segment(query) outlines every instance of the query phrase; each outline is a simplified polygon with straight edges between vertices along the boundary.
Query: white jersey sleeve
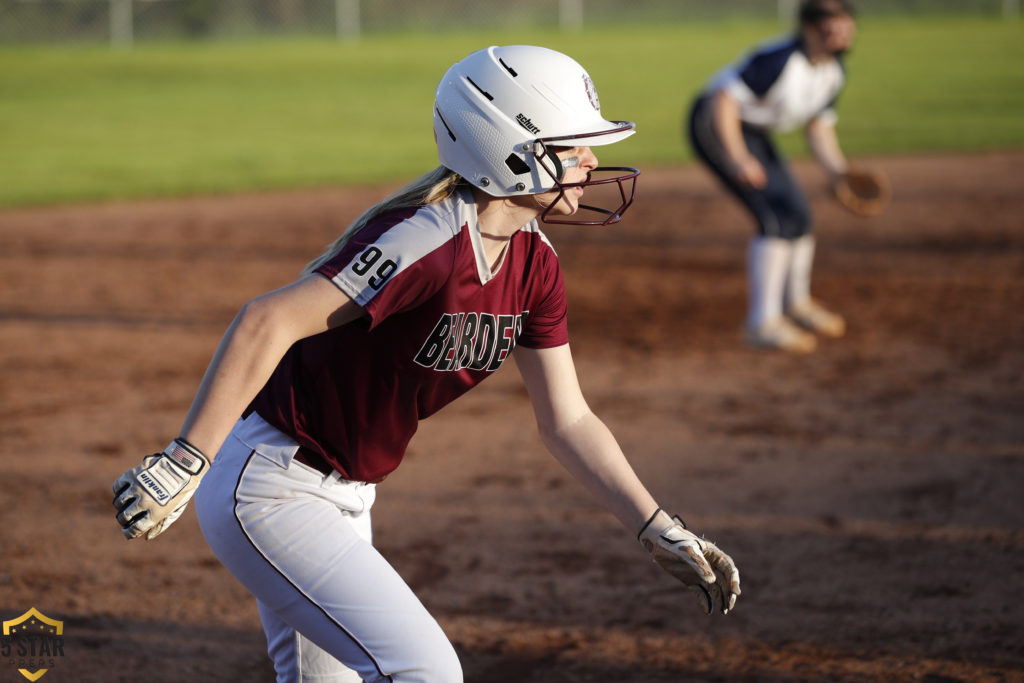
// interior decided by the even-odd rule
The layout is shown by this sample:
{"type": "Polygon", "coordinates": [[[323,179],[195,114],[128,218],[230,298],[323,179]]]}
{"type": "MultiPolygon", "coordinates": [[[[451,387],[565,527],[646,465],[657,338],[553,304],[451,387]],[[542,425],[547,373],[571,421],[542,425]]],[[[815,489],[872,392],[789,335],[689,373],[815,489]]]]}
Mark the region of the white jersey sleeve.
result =
{"type": "Polygon", "coordinates": [[[845,82],[845,71],[842,61],[837,58],[813,64],[809,61],[798,38],[791,38],[770,42],[718,72],[711,80],[708,89],[711,93],[722,89],[739,103],[741,120],[746,124],[774,132],[787,132],[818,117],[830,124],[836,123],[835,103],[845,82]]]}

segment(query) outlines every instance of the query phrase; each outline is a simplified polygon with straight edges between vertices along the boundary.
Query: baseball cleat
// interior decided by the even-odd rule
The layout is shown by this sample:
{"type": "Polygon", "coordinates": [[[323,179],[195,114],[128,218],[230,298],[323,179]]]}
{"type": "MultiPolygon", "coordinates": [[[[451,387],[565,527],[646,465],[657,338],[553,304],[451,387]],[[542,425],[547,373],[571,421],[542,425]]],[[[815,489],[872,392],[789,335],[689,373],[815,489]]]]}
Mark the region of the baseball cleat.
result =
{"type": "Polygon", "coordinates": [[[845,333],[846,326],[843,317],[830,311],[816,301],[810,298],[786,310],[786,315],[797,324],[806,329],[826,336],[835,338],[842,337],[845,333]]]}
{"type": "Polygon", "coordinates": [[[809,353],[815,351],[817,344],[817,339],[812,335],[800,329],[784,318],[781,317],[757,327],[745,327],[745,340],[748,345],[754,348],[782,350],[797,353],[809,353]]]}

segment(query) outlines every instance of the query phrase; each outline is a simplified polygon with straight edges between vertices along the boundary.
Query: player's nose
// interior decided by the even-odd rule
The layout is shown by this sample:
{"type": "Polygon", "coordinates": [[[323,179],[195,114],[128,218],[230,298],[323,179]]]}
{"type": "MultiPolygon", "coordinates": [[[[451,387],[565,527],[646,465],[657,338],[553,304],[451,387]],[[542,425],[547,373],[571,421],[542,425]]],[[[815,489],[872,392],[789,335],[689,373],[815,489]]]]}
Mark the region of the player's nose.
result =
{"type": "Polygon", "coordinates": [[[598,159],[590,147],[581,147],[579,150],[579,166],[584,170],[588,171],[592,170],[598,166],[598,159]]]}

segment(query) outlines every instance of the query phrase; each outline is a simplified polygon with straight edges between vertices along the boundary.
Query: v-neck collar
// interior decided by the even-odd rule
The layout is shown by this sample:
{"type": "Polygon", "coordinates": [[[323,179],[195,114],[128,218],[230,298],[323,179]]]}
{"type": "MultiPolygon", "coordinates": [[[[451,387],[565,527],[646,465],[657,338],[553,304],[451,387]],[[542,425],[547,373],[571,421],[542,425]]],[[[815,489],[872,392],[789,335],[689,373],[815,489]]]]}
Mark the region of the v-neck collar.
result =
{"type": "Polygon", "coordinates": [[[465,224],[469,226],[469,234],[474,253],[478,276],[481,284],[486,284],[498,275],[507,257],[511,242],[515,238],[515,234],[511,235],[502,252],[493,270],[490,267],[480,228],[475,199],[469,189],[463,189],[463,198],[467,213],[467,220],[465,224]]]}

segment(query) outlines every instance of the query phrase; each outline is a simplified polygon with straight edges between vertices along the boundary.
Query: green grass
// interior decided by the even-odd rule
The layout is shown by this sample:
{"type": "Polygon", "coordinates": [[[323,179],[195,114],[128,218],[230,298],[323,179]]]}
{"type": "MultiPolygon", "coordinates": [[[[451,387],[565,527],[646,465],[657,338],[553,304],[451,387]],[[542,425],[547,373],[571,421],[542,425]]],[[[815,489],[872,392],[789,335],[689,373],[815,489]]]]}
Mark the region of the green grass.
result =
{"type": "MultiPolygon", "coordinates": [[[[625,143],[600,150],[602,161],[650,167],[688,162],[691,157],[680,135],[682,114],[693,93],[710,74],[754,42],[780,32],[779,23],[724,23],[713,24],[593,27],[578,35],[533,31],[372,36],[352,45],[324,40],[163,44],[140,45],[128,52],[97,46],[11,47],[0,49],[0,206],[408,180],[436,163],[431,132],[431,105],[435,83],[452,61],[486,44],[531,42],[568,52],[586,66],[597,83],[606,117],[636,119],[640,133],[625,143]]],[[[959,17],[919,19],[861,19],[857,49],[849,56],[850,82],[841,102],[839,134],[849,156],[948,150],[977,150],[1024,146],[1024,22],[959,17]]],[[[783,149],[797,157],[806,154],[799,133],[782,138],[783,149]]]]}

